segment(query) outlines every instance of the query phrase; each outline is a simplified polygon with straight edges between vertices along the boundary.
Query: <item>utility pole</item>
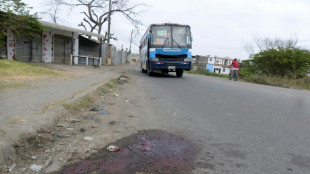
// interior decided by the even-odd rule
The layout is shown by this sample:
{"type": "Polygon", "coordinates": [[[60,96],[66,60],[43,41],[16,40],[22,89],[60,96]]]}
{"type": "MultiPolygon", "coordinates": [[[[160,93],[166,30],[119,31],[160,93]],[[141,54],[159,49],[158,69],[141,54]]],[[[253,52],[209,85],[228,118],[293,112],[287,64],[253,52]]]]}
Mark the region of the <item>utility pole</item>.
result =
{"type": "Polygon", "coordinates": [[[132,40],[133,30],[132,28],[130,40],[130,45],[129,50],[131,53],[131,48],[132,40]]]}
{"type": "Polygon", "coordinates": [[[132,41],[133,29],[132,29],[131,33],[130,42],[129,53],[128,58],[131,58],[131,47],[132,41]]]}
{"type": "Polygon", "coordinates": [[[111,18],[111,0],[109,0],[109,13],[108,26],[108,38],[107,42],[109,45],[110,41],[110,32],[111,18]]]}
{"type": "Polygon", "coordinates": [[[112,61],[111,59],[111,55],[110,51],[111,53],[110,45],[111,47],[110,42],[110,33],[111,17],[111,0],[109,0],[109,12],[108,27],[108,37],[107,41],[108,45],[107,58],[107,62],[105,63],[109,66],[110,66],[112,61]]]}

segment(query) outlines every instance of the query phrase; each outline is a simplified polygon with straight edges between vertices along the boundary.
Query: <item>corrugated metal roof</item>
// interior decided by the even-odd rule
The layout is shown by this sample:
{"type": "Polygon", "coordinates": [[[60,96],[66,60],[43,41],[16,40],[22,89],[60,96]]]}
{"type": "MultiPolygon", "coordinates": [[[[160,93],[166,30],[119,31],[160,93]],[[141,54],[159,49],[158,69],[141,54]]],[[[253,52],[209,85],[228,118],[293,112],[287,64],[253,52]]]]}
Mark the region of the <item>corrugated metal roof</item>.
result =
{"type": "Polygon", "coordinates": [[[94,36],[99,38],[103,38],[106,36],[95,33],[89,32],[84,30],[76,29],[77,28],[68,27],[66,26],[53,23],[40,20],[41,24],[44,26],[52,28],[66,31],[79,33],[80,34],[84,34],[90,36],[94,36]]]}

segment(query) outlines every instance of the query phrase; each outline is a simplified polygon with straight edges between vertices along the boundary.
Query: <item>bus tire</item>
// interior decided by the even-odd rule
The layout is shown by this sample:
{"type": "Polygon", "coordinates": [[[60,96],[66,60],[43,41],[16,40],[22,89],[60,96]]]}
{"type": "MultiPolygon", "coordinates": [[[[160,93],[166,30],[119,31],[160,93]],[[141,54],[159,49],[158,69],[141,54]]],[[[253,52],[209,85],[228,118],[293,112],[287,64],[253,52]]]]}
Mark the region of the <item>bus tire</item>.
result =
{"type": "Polygon", "coordinates": [[[178,77],[182,77],[183,75],[184,70],[182,69],[177,69],[176,72],[176,76],[178,77]]]}
{"type": "Polygon", "coordinates": [[[151,76],[152,74],[151,70],[150,72],[150,66],[148,61],[147,63],[147,67],[146,65],[147,69],[146,71],[148,76],[151,76]]]}

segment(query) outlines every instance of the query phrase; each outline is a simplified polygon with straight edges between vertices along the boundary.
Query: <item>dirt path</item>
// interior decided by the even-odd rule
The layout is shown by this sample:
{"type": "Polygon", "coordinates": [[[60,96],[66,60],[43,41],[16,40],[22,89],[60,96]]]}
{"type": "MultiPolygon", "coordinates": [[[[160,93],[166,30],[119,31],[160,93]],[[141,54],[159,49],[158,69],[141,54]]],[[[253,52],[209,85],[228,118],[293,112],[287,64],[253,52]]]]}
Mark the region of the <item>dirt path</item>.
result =
{"type": "MultiPolygon", "coordinates": [[[[147,102],[154,100],[141,91],[144,87],[137,83],[135,77],[127,73],[128,68],[121,68],[113,71],[128,74],[127,82],[111,89],[108,94],[103,94],[97,91],[91,92],[91,95],[95,96],[97,106],[102,106],[103,110],[96,111],[84,110],[76,114],[71,114],[55,107],[51,110],[54,112],[49,112],[49,116],[60,119],[56,120],[54,118],[55,124],[51,121],[43,127],[37,127],[45,123],[36,121],[30,124],[36,128],[34,133],[26,135],[19,136],[20,141],[16,141],[14,148],[11,152],[15,151],[16,155],[7,157],[1,168],[4,173],[9,172],[11,167],[11,173],[37,173],[31,167],[43,167],[47,161],[48,166],[39,171],[46,173],[58,173],[64,166],[87,158],[93,154],[101,151],[104,147],[117,140],[135,133],[140,130],[152,129],[156,129],[162,126],[159,122],[151,125],[153,117],[147,110],[149,109],[141,107],[147,102]]],[[[26,122],[26,121],[18,121],[14,126],[20,126],[20,124],[26,122]]],[[[104,75],[108,72],[102,74],[98,73],[93,74],[90,76],[104,75]]],[[[88,76],[77,80],[88,78],[88,76]]],[[[6,153],[11,151],[6,149],[6,153]]]]}
{"type": "Polygon", "coordinates": [[[66,75],[64,76],[51,79],[32,81],[27,82],[32,87],[17,90],[1,92],[0,97],[0,164],[7,161],[9,159],[16,159],[15,150],[11,145],[18,140],[29,134],[33,134],[43,126],[50,126],[54,121],[63,111],[62,103],[71,101],[92,91],[113,78],[117,78],[119,74],[110,70],[114,69],[110,67],[104,67],[98,68],[94,67],[55,65],[49,65],[53,68],[59,69],[66,75]]]}

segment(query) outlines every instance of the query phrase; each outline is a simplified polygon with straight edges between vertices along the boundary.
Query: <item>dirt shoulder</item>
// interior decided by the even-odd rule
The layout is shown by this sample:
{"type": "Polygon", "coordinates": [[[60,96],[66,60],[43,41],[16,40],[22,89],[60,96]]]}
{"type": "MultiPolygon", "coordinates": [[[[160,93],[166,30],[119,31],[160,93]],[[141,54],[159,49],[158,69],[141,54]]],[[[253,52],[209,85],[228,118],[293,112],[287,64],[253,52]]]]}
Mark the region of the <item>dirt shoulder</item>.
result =
{"type": "Polygon", "coordinates": [[[63,103],[72,101],[94,90],[99,86],[101,86],[110,80],[119,76],[119,73],[113,71],[114,67],[94,67],[58,65],[52,64],[48,65],[44,65],[63,73],[63,75],[53,78],[28,81],[22,82],[28,84],[26,88],[15,90],[1,91],[0,96],[0,160],[0,167],[5,171],[6,166],[9,166],[15,163],[14,161],[19,158],[15,144],[20,140],[35,134],[40,131],[42,127],[49,127],[55,123],[64,113],[63,103]]]}
{"type": "Polygon", "coordinates": [[[93,109],[93,107],[82,109],[74,114],[63,110],[60,112],[56,113],[54,123],[38,128],[36,132],[31,134],[25,135],[13,144],[16,154],[13,159],[7,159],[1,167],[4,173],[11,171],[11,173],[36,173],[35,168],[37,167],[41,172],[52,173],[59,171],[65,166],[87,158],[103,149],[110,144],[123,137],[128,136],[140,130],[147,129],[155,129],[159,127],[155,122],[153,125],[145,124],[153,121],[147,115],[149,113],[143,111],[142,107],[145,101],[154,100],[139,91],[143,88],[136,83],[136,77],[129,75],[123,70],[117,70],[122,74],[126,73],[125,81],[114,87],[108,88],[108,92],[104,93],[99,89],[87,94],[94,98],[94,106],[100,110],[93,109]]]}
{"type": "MultiPolygon", "coordinates": [[[[152,173],[190,173],[194,168],[196,148],[192,145],[191,140],[187,141],[183,136],[183,132],[174,131],[169,124],[175,119],[169,120],[165,114],[158,115],[158,111],[152,107],[157,101],[156,94],[149,93],[148,89],[148,85],[139,78],[140,72],[138,64],[124,67],[110,69],[119,76],[125,74],[126,77],[117,85],[109,85],[105,83],[105,90],[101,89],[102,84],[97,90],[83,92],[88,95],[84,100],[89,100],[92,104],[91,106],[81,105],[81,107],[75,107],[71,113],[63,108],[55,107],[51,108],[50,116],[45,117],[45,119],[54,119],[49,124],[33,123],[33,125],[42,125],[36,128],[32,133],[24,134],[11,144],[10,149],[6,149],[6,152],[11,153],[0,166],[1,173],[76,173],[72,169],[76,171],[82,166],[80,173],[115,173],[131,173],[135,174],[152,173]],[[117,152],[110,152],[105,149],[110,145],[117,145],[121,149],[117,152]],[[101,166],[101,169],[96,168],[97,165],[101,166]],[[88,167],[95,167],[94,171],[88,167]],[[128,165],[134,168],[128,169],[128,165]],[[103,163],[108,164],[103,167],[103,163]]],[[[206,173],[204,168],[203,171],[197,173],[206,173]]]]}

